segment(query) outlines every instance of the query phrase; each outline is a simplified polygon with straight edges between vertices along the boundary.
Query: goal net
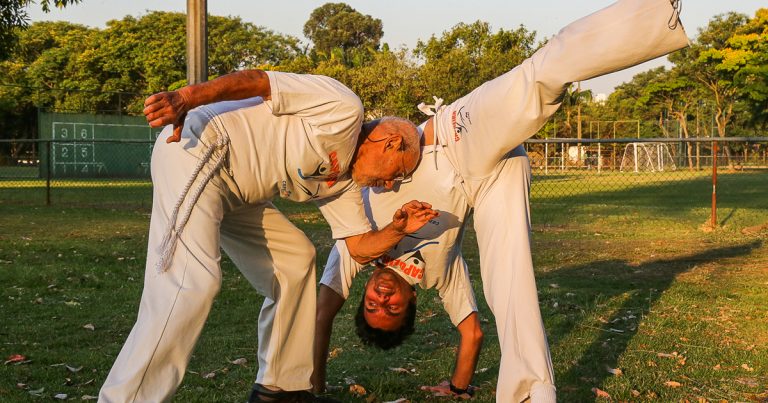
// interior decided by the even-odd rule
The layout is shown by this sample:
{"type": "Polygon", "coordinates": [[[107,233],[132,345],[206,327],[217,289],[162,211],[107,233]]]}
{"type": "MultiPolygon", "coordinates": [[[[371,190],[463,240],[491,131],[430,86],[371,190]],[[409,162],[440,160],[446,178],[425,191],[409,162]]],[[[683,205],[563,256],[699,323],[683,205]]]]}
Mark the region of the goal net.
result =
{"type": "Polygon", "coordinates": [[[676,165],[672,156],[666,143],[650,142],[634,142],[626,145],[620,167],[620,171],[625,172],[655,172],[669,170],[676,170],[676,165]]]}

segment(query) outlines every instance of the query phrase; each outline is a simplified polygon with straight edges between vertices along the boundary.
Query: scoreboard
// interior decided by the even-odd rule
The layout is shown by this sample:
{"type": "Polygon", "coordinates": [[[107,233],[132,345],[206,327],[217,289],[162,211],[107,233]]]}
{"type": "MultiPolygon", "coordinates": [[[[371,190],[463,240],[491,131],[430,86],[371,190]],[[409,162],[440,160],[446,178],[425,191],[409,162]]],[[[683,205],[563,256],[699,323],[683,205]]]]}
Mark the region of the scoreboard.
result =
{"type": "Polygon", "coordinates": [[[104,177],[149,177],[149,165],[152,147],[157,136],[163,128],[150,128],[143,117],[132,116],[41,113],[39,119],[40,139],[51,140],[50,161],[41,161],[41,175],[50,168],[52,177],[62,178],[67,177],[91,178],[104,177]]]}

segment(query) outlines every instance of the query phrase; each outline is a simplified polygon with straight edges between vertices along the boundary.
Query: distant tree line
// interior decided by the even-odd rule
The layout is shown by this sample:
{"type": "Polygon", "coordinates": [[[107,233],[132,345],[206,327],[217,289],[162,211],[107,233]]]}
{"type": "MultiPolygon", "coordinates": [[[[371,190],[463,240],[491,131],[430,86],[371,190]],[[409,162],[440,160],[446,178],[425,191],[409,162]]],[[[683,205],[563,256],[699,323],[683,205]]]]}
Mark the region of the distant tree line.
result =
{"type": "MultiPolygon", "coordinates": [[[[381,43],[384,27],[379,19],[362,14],[344,3],[328,3],[314,10],[304,26],[304,34],[311,42],[306,46],[298,38],[277,33],[233,17],[208,16],[208,71],[211,78],[239,69],[255,68],[327,75],[342,81],[362,98],[368,118],[397,114],[417,122],[425,118],[414,106],[437,95],[449,103],[480,84],[516,66],[544,44],[522,24],[518,29],[493,31],[488,22],[460,23],[440,34],[418,42],[414,49],[393,48],[381,43]]],[[[6,53],[0,53],[0,138],[34,138],[37,109],[94,113],[101,112],[139,114],[148,93],[183,87],[186,75],[185,14],[169,12],[151,12],[145,15],[109,21],[103,30],[65,22],[0,24],[0,37],[8,37],[6,53]]],[[[636,75],[631,81],[619,86],[605,101],[597,102],[589,91],[580,91],[576,83],[567,93],[560,111],[541,133],[550,137],[578,137],[585,121],[638,120],[657,124],[644,126],[640,135],[700,136],[705,122],[708,136],[713,127],[718,136],[763,134],[768,120],[768,8],[762,8],[752,17],[736,13],[717,15],[693,38],[691,47],[671,55],[672,68],[661,67],[636,75]]],[[[28,4],[27,0],[0,0],[0,11],[7,11],[11,5],[28,4]]],[[[56,1],[57,6],[79,1],[56,1]]]]}

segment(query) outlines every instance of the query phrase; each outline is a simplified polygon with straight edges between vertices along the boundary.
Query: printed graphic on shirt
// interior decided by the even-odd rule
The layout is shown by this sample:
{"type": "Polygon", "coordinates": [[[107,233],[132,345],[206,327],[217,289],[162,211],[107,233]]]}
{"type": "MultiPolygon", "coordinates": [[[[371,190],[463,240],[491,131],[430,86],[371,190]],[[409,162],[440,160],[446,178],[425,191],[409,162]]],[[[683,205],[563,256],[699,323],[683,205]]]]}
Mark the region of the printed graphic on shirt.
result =
{"type": "Polygon", "coordinates": [[[461,140],[462,136],[469,133],[469,127],[472,123],[470,117],[469,112],[465,111],[465,107],[463,106],[457,110],[453,111],[451,117],[451,121],[454,132],[454,141],[457,142],[461,140]]]}
{"type": "MultiPolygon", "coordinates": [[[[393,258],[388,254],[384,254],[379,260],[380,263],[387,267],[400,272],[416,280],[421,280],[424,275],[424,271],[427,263],[421,251],[421,249],[429,245],[437,245],[440,243],[436,241],[431,241],[419,245],[402,253],[399,258],[393,258]]],[[[392,251],[396,253],[397,247],[392,251]]]]}
{"type": "Polygon", "coordinates": [[[299,182],[295,182],[300,188],[309,198],[308,200],[311,200],[317,198],[320,192],[320,184],[317,184],[315,191],[311,191],[310,189],[299,182]]]}
{"type": "Polygon", "coordinates": [[[330,163],[321,162],[311,173],[307,174],[303,173],[301,168],[298,169],[298,174],[301,179],[308,180],[325,180],[328,187],[332,186],[336,183],[340,173],[340,168],[336,150],[329,153],[330,163]]]}
{"type": "Polygon", "coordinates": [[[281,182],[280,189],[280,196],[284,198],[289,198],[292,194],[291,190],[288,189],[288,185],[286,180],[282,180],[281,182]]]}

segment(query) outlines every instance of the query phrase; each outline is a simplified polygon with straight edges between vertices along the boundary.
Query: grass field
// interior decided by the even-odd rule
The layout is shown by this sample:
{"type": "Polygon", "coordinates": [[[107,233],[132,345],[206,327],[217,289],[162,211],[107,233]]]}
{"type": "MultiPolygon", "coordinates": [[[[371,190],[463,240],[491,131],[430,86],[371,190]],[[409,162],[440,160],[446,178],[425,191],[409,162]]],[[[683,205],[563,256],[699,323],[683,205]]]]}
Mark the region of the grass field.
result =
{"type": "MultiPolygon", "coordinates": [[[[679,178],[673,181],[625,184],[625,175],[583,179],[578,191],[558,191],[557,176],[535,182],[532,202],[534,254],[541,307],[553,355],[560,402],[609,401],[596,395],[601,391],[620,401],[766,401],[768,392],[768,229],[759,227],[768,221],[768,173],[722,175],[719,187],[718,229],[707,231],[711,185],[706,177],[679,178]]],[[[62,398],[77,401],[95,396],[135,319],[141,287],[148,221],[147,185],[96,187],[79,184],[56,190],[60,203],[46,208],[37,200],[25,204],[24,197],[38,197],[40,189],[0,186],[0,358],[8,362],[17,353],[25,358],[0,366],[0,402],[22,402],[62,398]]],[[[449,376],[458,339],[434,292],[421,292],[417,330],[410,341],[393,352],[379,352],[360,346],[352,329],[353,304],[347,304],[338,317],[330,349],[335,353],[329,364],[329,384],[340,387],[332,395],[344,401],[390,401],[404,397],[415,403],[430,399],[418,386],[437,383],[449,376]],[[354,396],[348,384],[358,384],[366,390],[365,396],[354,396]]],[[[245,400],[256,371],[256,319],[261,300],[227,258],[223,261],[224,283],[175,401],[230,402],[245,400]]],[[[463,250],[475,280],[486,339],[474,383],[481,387],[475,402],[493,402],[499,352],[493,321],[482,296],[474,234],[469,225],[463,250]]],[[[315,241],[321,266],[331,245],[327,227],[315,207],[281,203],[280,208],[315,241]]],[[[359,300],[359,282],[350,300],[359,300]]]]}

